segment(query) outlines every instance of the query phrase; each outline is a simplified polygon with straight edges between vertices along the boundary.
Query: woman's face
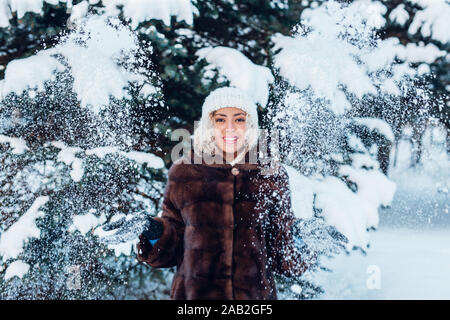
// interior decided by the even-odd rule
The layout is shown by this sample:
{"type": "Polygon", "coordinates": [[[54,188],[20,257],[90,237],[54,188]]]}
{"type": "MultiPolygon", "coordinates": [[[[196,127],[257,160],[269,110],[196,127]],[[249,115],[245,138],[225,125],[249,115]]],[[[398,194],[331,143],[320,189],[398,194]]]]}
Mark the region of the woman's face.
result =
{"type": "Polygon", "coordinates": [[[244,145],[244,140],[246,128],[246,112],[238,108],[232,107],[224,107],[214,112],[212,119],[214,126],[214,136],[217,147],[224,152],[229,153],[233,153],[240,150],[244,145]]]}

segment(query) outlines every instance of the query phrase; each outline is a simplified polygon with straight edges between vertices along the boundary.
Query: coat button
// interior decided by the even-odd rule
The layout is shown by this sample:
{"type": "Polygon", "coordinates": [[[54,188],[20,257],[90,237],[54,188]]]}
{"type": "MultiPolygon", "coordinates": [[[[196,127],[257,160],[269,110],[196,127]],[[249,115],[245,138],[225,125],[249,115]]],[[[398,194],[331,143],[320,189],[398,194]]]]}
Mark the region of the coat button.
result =
{"type": "Polygon", "coordinates": [[[239,169],[235,167],[234,166],[231,170],[231,173],[236,176],[237,175],[239,174],[239,169]]]}

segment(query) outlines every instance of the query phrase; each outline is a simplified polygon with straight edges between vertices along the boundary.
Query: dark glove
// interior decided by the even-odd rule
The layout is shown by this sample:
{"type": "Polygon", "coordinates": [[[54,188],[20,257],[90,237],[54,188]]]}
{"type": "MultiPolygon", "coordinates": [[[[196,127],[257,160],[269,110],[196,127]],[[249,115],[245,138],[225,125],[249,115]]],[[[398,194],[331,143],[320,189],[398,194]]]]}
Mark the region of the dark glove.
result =
{"type": "Polygon", "coordinates": [[[117,244],[130,241],[135,239],[142,234],[149,240],[156,239],[162,235],[163,231],[163,225],[148,215],[141,213],[135,214],[132,218],[125,217],[117,221],[106,224],[102,227],[103,231],[116,231],[112,234],[108,234],[107,236],[102,237],[101,241],[107,244],[117,244]]]}
{"type": "Polygon", "coordinates": [[[294,242],[296,246],[300,251],[304,249],[305,247],[306,249],[306,244],[303,240],[302,237],[298,236],[294,236],[294,242]]]}
{"type": "Polygon", "coordinates": [[[158,221],[154,220],[155,219],[150,218],[150,222],[148,227],[147,230],[143,231],[142,233],[146,239],[151,240],[159,239],[161,236],[163,232],[163,224],[158,221]]]}

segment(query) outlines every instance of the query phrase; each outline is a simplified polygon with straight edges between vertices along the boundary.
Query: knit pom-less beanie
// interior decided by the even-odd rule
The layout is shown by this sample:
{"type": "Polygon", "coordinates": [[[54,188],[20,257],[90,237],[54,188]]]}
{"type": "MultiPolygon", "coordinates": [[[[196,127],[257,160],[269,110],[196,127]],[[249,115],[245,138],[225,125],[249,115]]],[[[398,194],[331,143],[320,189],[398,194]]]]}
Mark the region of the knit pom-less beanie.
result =
{"type": "MultiPolygon", "coordinates": [[[[214,129],[212,120],[210,116],[212,112],[216,111],[222,108],[229,107],[239,108],[247,113],[247,124],[245,140],[247,145],[247,149],[250,149],[257,144],[258,136],[258,116],[256,104],[250,96],[240,89],[232,87],[224,87],[212,91],[206,98],[202,107],[202,115],[197,127],[194,132],[194,147],[198,151],[211,154],[215,151],[215,143],[213,139],[214,133],[214,129]]],[[[240,160],[240,158],[236,158],[232,164],[240,160]]]]}
{"type": "Polygon", "coordinates": [[[256,104],[254,102],[245,92],[237,88],[231,87],[225,87],[214,90],[206,97],[202,109],[202,119],[206,118],[210,113],[225,107],[235,107],[243,110],[255,121],[256,127],[258,123],[258,116],[256,104]]]}

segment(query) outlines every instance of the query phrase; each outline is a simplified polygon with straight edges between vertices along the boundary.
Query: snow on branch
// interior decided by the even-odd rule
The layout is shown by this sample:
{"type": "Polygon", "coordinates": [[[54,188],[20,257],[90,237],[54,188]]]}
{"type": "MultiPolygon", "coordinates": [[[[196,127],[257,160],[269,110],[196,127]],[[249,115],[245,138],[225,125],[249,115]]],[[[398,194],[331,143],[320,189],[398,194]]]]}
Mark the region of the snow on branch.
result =
{"type": "Polygon", "coordinates": [[[46,204],[49,200],[49,196],[41,196],[36,198],[31,207],[7,230],[1,234],[0,241],[0,254],[5,260],[11,258],[17,258],[19,254],[23,251],[23,247],[26,241],[30,238],[40,238],[40,232],[35,223],[36,219],[44,215],[43,211],[39,211],[39,208],[46,204]]]}
{"type": "Polygon", "coordinates": [[[28,148],[24,139],[20,138],[10,137],[4,135],[0,135],[0,143],[7,143],[10,145],[13,154],[23,154],[28,148]]]}
{"type": "Polygon", "coordinates": [[[101,159],[103,159],[107,154],[111,154],[118,153],[128,159],[140,164],[145,164],[149,167],[156,169],[160,169],[164,168],[164,161],[159,157],[154,154],[136,151],[131,151],[127,152],[121,151],[118,147],[110,146],[100,147],[86,150],[86,155],[94,155],[101,159]]]}
{"type": "MultiPolygon", "coordinates": [[[[188,0],[108,0],[102,2],[103,6],[103,12],[110,16],[118,16],[121,8],[126,19],[130,21],[132,28],[136,29],[141,22],[148,21],[152,19],[161,20],[167,25],[171,25],[171,17],[174,16],[177,21],[185,21],[188,25],[193,25],[193,16],[198,13],[198,9],[188,0]]],[[[12,19],[12,13],[16,12],[18,19],[22,19],[27,12],[42,15],[44,2],[53,5],[57,5],[63,2],[71,12],[70,20],[72,22],[81,18],[88,13],[89,5],[97,5],[100,0],[86,0],[81,2],[76,5],[72,5],[72,0],[0,0],[0,27],[6,28],[10,26],[10,19],[12,19]]]]}
{"type": "Polygon", "coordinates": [[[152,19],[162,20],[166,25],[170,26],[171,22],[171,17],[175,15],[176,21],[185,21],[188,25],[193,25],[193,18],[194,14],[198,14],[197,8],[192,4],[190,0],[163,0],[165,1],[157,0],[109,0],[104,3],[107,14],[115,16],[118,14],[118,7],[122,5],[124,17],[130,20],[132,29],[136,29],[141,22],[148,21],[152,19]]]}
{"type": "Polygon", "coordinates": [[[267,103],[269,95],[269,84],[273,82],[274,78],[269,68],[255,64],[243,54],[237,50],[229,47],[218,46],[213,48],[204,48],[197,51],[196,54],[199,58],[204,58],[213,67],[217,68],[219,72],[229,80],[231,85],[237,87],[246,92],[258,103],[263,107],[265,107],[267,103]]]}
{"type": "Polygon", "coordinates": [[[420,31],[421,35],[424,37],[430,37],[444,44],[448,43],[450,40],[449,24],[450,18],[450,3],[446,0],[407,0],[412,3],[417,4],[425,9],[422,10],[418,10],[415,15],[413,20],[407,31],[411,34],[415,34],[420,31]]]}
{"type": "Polygon", "coordinates": [[[5,272],[5,276],[4,277],[5,281],[15,276],[22,278],[28,271],[30,267],[30,265],[26,263],[25,263],[21,260],[16,260],[9,265],[5,272]]]}
{"type": "Polygon", "coordinates": [[[394,136],[392,129],[389,124],[385,121],[381,119],[368,117],[363,118],[361,117],[354,117],[352,120],[361,125],[363,125],[370,129],[371,131],[375,130],[382,135],[386,137],[389,141],[394,142],[395,137],[394,136]]]}
{"type": "Polygon", "coordinates": [[[28,89],[35,89],[39,91],[44,91],[44,81],[54,79],[54,73],[64,71],[64,66],[58,61],[50,55],[51,51],[47,50],[43,50],[36,55],[21,59],[16,59],[8,63],[5,73],[5,79],[0,82],[0,99],[2,99],[9,93],[14,93],[19,95],[24,91],[28,89]]]}
{"type": "MultiPolygon", "coordinates": [[[[117,99],[128,98],[129,94],[126,88],[133,82],[144,85],[148,80],[148,75],[141,74],[138,68],[132,70],[122,61],[126,60],[130,64],[133,60],[133,54],[139,51],[139,45],[135,34],[116,19],[109,20],[103,16],[91,16],[73,32],[68,35],[54,48],[41,51],[36,55],[23,59],[12,60],[7,66],[4,80],[0,81],[0,98],[4,98],[9,93],[19,94],[28,89],[44,90],[44,83],[55,79],[55,73],[67,70],[60,61],[61,57],[67,65],[67,69],[73,78],[73,89],[81,103],[81,106],[91,109],[94,113],[99,113],[104,106],[109,104],[111,96],[117,99]]],[[[147,92],[156,92],[151,90],[147,92]]]]}
{"type": "Polygon", "coordinates": [[[366,95],[389,94],[400,95],[400,82],[405,77],[410,78],[428,71],[423,69],[415,70],[410,63],[430,63],[447,54],[430,43],[426,46],[411,44],[403,46],[397,38],[379,39],[376,35],[376,29],[382,27],[385,22],[380,20],[386,9],[384,5],[366,0],[353,2],[345,7],[335,1],[331,0],[314,9],[305,9],[302,14],[302,21],[297,30],[297,34],[292,37],[276,34],[271,38],[275,45],[272,50],[276,53],[274,57],[274,66],[279,69],[280,75],[292,85],[302,90],[311,89],[318,98],[323,98],[329,101],[329,108],[337,114],[342,114],[351,107],[349,93],[360,99],[366,95]]]}
{"type": "Polygon", "coordinates": [[[64,162],[67,166],[71,166],[72,169],[70,173],[71,178],[76,182],[78,182],[82,179],[84,172],[83,163],[82,159],[77,158],[75,155],[78,153],[84,151],[78,147],[70,147],[66,146],[63,142],[57,141],[52,141],[51,145],[61,150],[57,156],[57,161],[64,162]]]}
{"type": "Polygon", "coordinates": [[[322,178],[304,176],[293,168],[285,165],[289,176],[289,182],[291,193],[292,208],[297,218],[309,220],[314,216],[313,206],[321,211],[320,216],[322,216],[327,224],[332,225],[349,240],[345,247],[349,251],[354,247],[366,249],[369,243],[369,236],[366,229],[378,227],[379,219],[378,210],[381,205],[387,206],[392,202],[396,189],[396,184],[378,170],[371,170],[359,169],[349,166],[342,166],[339,173],[358,185],[358,190],[354,192],[339,178],[331,176],[322,178]]]}

